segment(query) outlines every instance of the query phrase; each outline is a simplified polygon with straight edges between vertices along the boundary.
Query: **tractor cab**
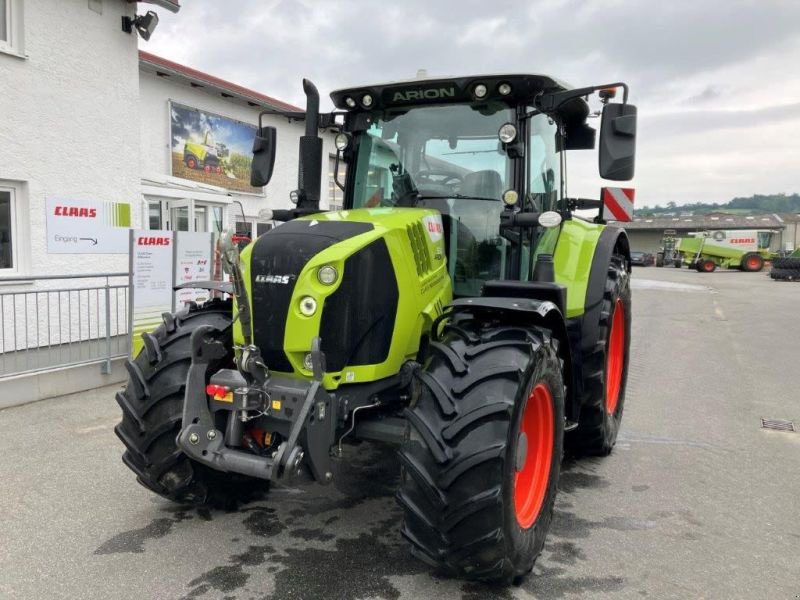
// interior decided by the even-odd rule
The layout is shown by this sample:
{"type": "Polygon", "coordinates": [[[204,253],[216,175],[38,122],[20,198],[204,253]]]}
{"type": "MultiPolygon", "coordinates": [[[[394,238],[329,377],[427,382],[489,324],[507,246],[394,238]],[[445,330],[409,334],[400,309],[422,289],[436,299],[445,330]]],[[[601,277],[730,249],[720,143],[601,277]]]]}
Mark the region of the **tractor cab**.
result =
{"type": "Polygon", "coordinates": [[[454,296],[477,296],[486,280],[530,280],[533,276],[535,251],[544,228],[530,227],[525,230],[499,226],[521,213],[538,214],[553,212],[567,218],[570,207],[566,199],[565,150],[594,148],[595,131],[587,125],[588,105],[581,95],[570,94],[564,84],[542,75],[497,75],[480,77],[420,80],[339,90],[330,94],[336,107],[345,111],[342,133],[337,137],[338,158],[348,164],[347,180],[342,187],[345,193],[345,208],[382,208],[399,207],[436,208],[443,216],[444,235],[454,296]],[[553,94],[563,94],[553,102],[553,94]]]}

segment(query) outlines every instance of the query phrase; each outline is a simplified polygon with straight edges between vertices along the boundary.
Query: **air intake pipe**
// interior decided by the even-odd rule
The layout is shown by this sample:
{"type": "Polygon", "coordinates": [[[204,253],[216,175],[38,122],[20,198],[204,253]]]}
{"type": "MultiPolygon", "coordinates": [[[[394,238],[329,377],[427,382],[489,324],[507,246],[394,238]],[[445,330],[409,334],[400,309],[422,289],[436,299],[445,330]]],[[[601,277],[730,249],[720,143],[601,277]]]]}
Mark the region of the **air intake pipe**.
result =
{"type": "Polygon", "coordinates": [[[323,148],[323,141],[319,135],[319,124],[320,120],[319,107],[319,94],[315,85],[309,79],[303,79],[303,88],[307,98],[305,121],[305,135],[300,138],[299,151],[298,188],[300,192],[297,205],[299,209],[319,209],[321,189],[321,179],[323,148]]]}

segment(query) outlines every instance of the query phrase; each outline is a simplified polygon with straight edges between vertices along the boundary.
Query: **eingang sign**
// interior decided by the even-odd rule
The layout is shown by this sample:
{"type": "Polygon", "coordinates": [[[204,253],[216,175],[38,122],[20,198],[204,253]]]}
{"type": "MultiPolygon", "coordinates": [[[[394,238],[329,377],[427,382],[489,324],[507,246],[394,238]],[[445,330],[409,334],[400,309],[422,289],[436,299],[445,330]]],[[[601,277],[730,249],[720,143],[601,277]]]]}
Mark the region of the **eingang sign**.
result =
{"type": "Polygon", "coordinates": [[[46,202],[47,252],[60,254],[83,253],[112,253],[125,254],[128,250],[128,232],[131,225],[131,205],[127,203],[106,202],[93,200],[58,197],[48,197],[46,202]]]}

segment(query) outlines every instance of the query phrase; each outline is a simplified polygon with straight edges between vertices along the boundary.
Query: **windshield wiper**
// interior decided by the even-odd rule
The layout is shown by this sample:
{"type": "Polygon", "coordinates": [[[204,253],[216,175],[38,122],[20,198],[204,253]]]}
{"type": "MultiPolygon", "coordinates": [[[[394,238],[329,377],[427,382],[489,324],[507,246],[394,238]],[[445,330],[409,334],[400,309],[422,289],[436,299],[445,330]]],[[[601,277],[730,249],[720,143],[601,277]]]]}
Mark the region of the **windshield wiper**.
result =
{"type": "Polygon", "coordinates": [[[467,195],[455,193],[451,194],[441,195],[420,195],[416,196],[416,200],[437,199],[468,199],[477,200],[496,201],[500,202],[500,198],[495,198],[471,195],[467,195]]]}

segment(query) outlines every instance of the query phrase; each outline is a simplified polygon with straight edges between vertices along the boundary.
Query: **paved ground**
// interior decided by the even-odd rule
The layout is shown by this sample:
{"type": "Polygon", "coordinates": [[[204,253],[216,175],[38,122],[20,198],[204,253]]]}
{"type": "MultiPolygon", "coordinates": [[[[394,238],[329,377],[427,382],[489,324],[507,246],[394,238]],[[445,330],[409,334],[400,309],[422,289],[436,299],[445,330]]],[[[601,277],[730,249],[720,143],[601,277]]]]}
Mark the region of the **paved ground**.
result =
{"type": "Polygon", "coordinates": [[[0,598],[51,598],[236,598],[240,599],[461,598],[639,598],[800,599],[800,434],[760,430],[760,417],[800,420],[798,365],[800,283],[772,282],[762,274],[723,272],[705,275],[683,270],[646,268],[636,271],[634,342],[627,404],[619,446],[609,459],[566,462],[552,532],[535,572],[521,587],[502,590],[435,577],[410,556],[398,533],[400,513],[392,497],[396,469],[390,455],[374,451],[337,473],[337,488],[278,488],[235,513],[213,512],[173,506],[141,489],[119,459],[121,446],[111,431],[119,415],[111,388],[0,411],[0,598]]]}

